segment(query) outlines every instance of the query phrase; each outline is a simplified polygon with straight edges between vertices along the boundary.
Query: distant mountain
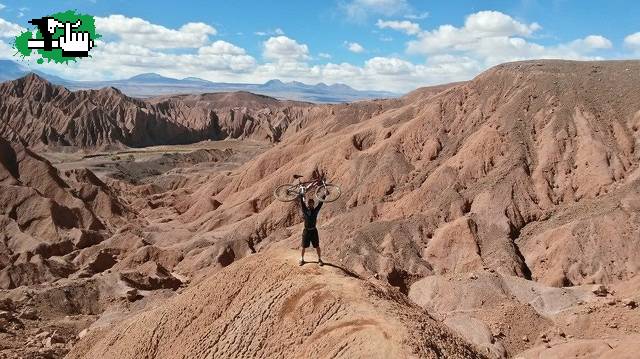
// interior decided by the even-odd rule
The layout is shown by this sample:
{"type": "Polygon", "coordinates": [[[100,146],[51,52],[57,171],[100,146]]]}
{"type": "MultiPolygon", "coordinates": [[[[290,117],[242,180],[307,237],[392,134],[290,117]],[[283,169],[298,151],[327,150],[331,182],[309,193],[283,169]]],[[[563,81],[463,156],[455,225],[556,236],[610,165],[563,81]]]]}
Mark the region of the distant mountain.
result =
{"type": "Polygon", "coordinates": [[[4,81],[13,80],[20,77],[24,76],[29,70],[28,68],[12,61],[8,60],[0,60],[0,81],[4,81]]]}
{"type": "Polygon", "coordinates": [[[169,78],[155,73],[143,73],[127,79],[107,81],[74,81],[65,79],[39,71],[35,71],[10,60],[0,60],[0,81],[13,80],[24,76],[30,72],[33,72],[55,84],[64,86],[71,90],[96,89],[107,87],[115,87],[128,96],[145,98],[163,95],[182,94],[198,94],[212,92],[227,92],[246,91],[258,94],[270,96],[275,98],[320,103],[341,103],[372,99],[400,97],[396,92],[357,90],[345,84],[337,84],[329,85],[322,83],[314,85],[306,84],[296,81],[286,83],[277,79],[268,81],[263,84],[231,83],[214,82],[195,77],[189,77],[182,79],[169,78]]]}
{"type": "Polygon", "coordinates": [[[32,72],[43,78],[44,78],[53,83],[66,86],[68,84],[73,83],[73,81],[66,80],[57,76],[45,73],[37,70],[33,70],[25,66],[10,60],[0,60],[0,82],[8,81],[17,79],[23,77],[32,72]]]}

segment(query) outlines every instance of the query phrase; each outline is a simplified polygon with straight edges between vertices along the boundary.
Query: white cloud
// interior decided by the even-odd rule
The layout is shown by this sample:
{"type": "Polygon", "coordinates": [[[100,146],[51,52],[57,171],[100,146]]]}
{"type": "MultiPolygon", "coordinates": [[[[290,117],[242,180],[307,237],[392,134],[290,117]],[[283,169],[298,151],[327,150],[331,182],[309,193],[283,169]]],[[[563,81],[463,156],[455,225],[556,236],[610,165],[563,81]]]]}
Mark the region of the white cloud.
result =
{"type": "Polygon", "coordinates": [[[247,53],[244,49],[225,41],[219,40],[211,44],[198,49],[198,54],[209,55],[219,55],[223,54],[236,55],[244,55],[247,53]]]}
{"type": "Polygon", "coordinates": [[[444,83],[468,79],[479,71],[480,64],[471,59],[462,57],[458,58],[451,57],[435,62],[428,62],[424,64],[416,64],[394,57],[375,57],[366,61],[362,68],[348,63],[335,64],[331,63],[319,67],[320,80],[328,83],[337,82],[346,83],[354,88],[404,92],[423,86],[431,84],[444,83]]]}
{"type": "Polygon", "coordinates": [[[420,20],[428,18],[430,14],[429,12],[422,12],[424,13],[414,14],[408,14],[404,16],[404,18],[412,20],[420,20]]]}
{"type": "Polygon", "coordinates": [[[326,53],[319,53],[318,56],[325,59],[330,59],[332,56],[330,54],[326,53]]]}
{"type": "Polygon", "coordinates": [[[0,10],[2,10],[7,7],[5,5],[0,3],[0,10]]]}
{"type": "Polygon", "coordinates": [[[24,31],[27,30],[21,26],[14,23],[12,23],[1,18],[0,19],[0,38],[12,38],[18,35],[24,31]]]}
{"type": "Polygon", "coordinates": [[[4,42],[5,41],[0,40],[0,59],[8,59],[12,58],[14,53],[16,52],[15,49],[11,48],[11,46],[4,42]]]}
{"type": "Polygon", "coordinates": [[[361,53],[365,50],[363,46],[356,42],[346,42],[345,45],[347,46],[348,50],[354,53],[361,53]]]}
{"type": "Polygon", "coordinates": [[[251,56],[247,55],[244,49],[224,41],[218,40],[212,44],[201,48],[198,51],[198,55],[193,61],[202,63],[202,67],[212,70],[227,70],[239,72],[246,71],[253,69],[256,65],[256,60],[251,56]]]}
{"type": "Polygon", "coordinates": [[[384,21],[379,19],[376,24],[377,27],[381,29],[388,28],[399,31],[401,31],[409,35],[415,35],[421,32],[420,26],[416,23],[411,22],[406,20],[402,21],[384,21]]]}
{"type": "Polygon", "coordinates": [[[408,46],[409,53],[419,53],[428,54],[451,50],[458,50],[474,46],[481,40],[485,39],[500,38],[514,36],[521,36],[528,37],[542,27],[536,23],[527,24],[519,22],[507,15],[496,11],[482,11],[468,16],[463,27],[459,28],[449,25],[443,25],[434,30],[430,31],[420,32],[418,40],[411,41],[408,46]]]}
{"type": "Polygon", "coordinates": [[[348,19],[355,21],[364,21],[371,15],[380,15],[391,16],[410,12],[411,8],[406,0],[351,0],[350,2],[341,4],[342,9],[346,14],[348,19]]]}
{"type": "Polygon", "coordinates": [[[468,16],[463,26],[442,25],[433,30],[419,32],[416,39],[407,42],[407,52],[411,54],[422,54],[432,57],[438,55],[447,55],[460,56],[473,59],[478,63],[482,63],[484,68],[504,62],[540,58],[550,58],[584,60],[589,59],[599,59],[591,54],[600,50],[605,50],[613,47],[611,40],[599,35],[592,35],[566,43],[544,46],[531,41],[535,32],[542,28],[538,23],[526,23],[518,21],[508,15],[495,11],[482,11],[468,16]]]}
{"type": "Polygon", "coordinates": [[[163,26],[151,23],[143,19],[135,17],[131,18],[120,15],[111,15],[107,17],[95,17],[96,31],[104,35],[114,35],[121,40],[130,44],[135,44],[150,48],[160,49],[169,48],[197,48],[206,44],[209,40],[209,35],[214,35],[217,33],[216,29],[209,25],[198,22],[185,24],[178,29],[170,29],[163,26]]]}
{"type": "Polygon", "coordinates": [[[520,22],[507,15],[497,11],[480,11],[467,17],[464,28],[470,32],[470,33],[482,36],[507,36],[514,35],[529,36],[534,32],[541,29],[540,25],[536,23],[526,24],[520,22]]]}
{"type": "Polygon", "coordinates": [[[640,50],[640,32],[636,32],[625,37],[624,42],[625,46],[635,50],[640,50]]]}
{"type": "Polygon", "coordinates": [[[138,45],[121,42],[107,42],[98,40],[95,47],[92,51],[92,57],[64,66],[46,63],[40,66],[47,72],[54,73],[66,78],[78,80],[96,80],[125,78],[145,72],[155,72],[165,76],[180,78],[191,76],[203,77],[218,81],[222,78],[229,79],[252,72],[257,66],[254,58],[246,54],[244,50],[232,44],[222,41],[218,41],[208,46],[200,48],[197,53],[185,54],[168,53],[143,47],[138,45]]]}
{"type": "Polygon", "coordinates": [[[352,79],[357,77],[361,75],[363,71],[361,68],[348,63],[335,64],[333,63],[327,63],[322,69],[323,74],[325,78],[336,81],[343,82],[347,79],[352,79]]]}
{"type": "Polygon", "coordinates": [[[300,44],[296,41],[285,36],[278,36],[276,37],[272,37],[265,41],[263,45],[264,46],[263,55],[266,59],[278,62],[296,62],[309,59],[309,52],[307,44],[300,44]]]}
{"type": "Polygon", "coordinates": [[[612,42],[608,39],[602,36],[598,35],[590,35],[582,39],[578,39],[571,42],[570,44],[575,50],[580,51],[588,52],[596,50],[605,49],[609,49],[613,47],[612,42]]]}
{"type": "Polygon", "coordinates": [[[276,28],[275,30],[263,31],[258,31],[254,32],[255,35],[260,36],[270,36],[279,35],[283,35],[286,33],[280,28],[276,28]]]}
{"type": "Polygon", "coordinates": [[[394,75],[409,74],[415,69],[415,65],[407,61],[396,58],[379,57],[375,57],[370,59],[365,62],[365,70],[376,74],[387,75],[394,75]]]}

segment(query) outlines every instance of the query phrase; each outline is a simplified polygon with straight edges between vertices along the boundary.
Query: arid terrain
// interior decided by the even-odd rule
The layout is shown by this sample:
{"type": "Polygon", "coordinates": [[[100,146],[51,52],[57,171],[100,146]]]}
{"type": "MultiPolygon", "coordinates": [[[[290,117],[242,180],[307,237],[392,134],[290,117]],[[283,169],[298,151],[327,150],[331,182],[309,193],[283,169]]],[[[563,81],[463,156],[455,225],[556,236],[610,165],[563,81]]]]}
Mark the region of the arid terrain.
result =
{"type": "Polygon", "coordinates": [[[501,64],[466,82],[418,89],[400,98],[328,106],[279,100],[243,92],[133,99],[112,88],[72,92],[32,75],[0,85],[0,358],[250,358],[257,357],[396,358],[636,358],[640,344],[640,61],[579,62],[543,60],[501,64]],[[274,200],[273,189],[299,174],[308,178],[320,172],[342,188],[342,197],[322,208],[318,224],[326,265],[318,267],[313,250],[306,256],[311,262],[301,267],[297,264],[302,220],[297,205],[274,200]]]}

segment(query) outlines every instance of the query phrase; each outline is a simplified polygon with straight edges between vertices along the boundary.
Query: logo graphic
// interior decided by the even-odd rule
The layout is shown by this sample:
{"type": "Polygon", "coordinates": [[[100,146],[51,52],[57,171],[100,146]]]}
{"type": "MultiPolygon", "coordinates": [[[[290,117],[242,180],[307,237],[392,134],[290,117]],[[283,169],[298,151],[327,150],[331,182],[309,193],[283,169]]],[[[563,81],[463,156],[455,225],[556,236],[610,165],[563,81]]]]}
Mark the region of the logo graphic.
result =
{"type": "Polygon", "coordinates": [[[46,62],[65,63],[82,58],[89,57],[89,53],[94,46],[94,41],[101,36],[95,32],[95,22],[93,16],[77,13],[72,10],[57,13],[28,21],[34,26],[34,30],[28,30],[15,37],[14,47],[17,51],[16,55],[26,58],[36,54],[41,56],[36,60],[39,64],[46,62]]]}

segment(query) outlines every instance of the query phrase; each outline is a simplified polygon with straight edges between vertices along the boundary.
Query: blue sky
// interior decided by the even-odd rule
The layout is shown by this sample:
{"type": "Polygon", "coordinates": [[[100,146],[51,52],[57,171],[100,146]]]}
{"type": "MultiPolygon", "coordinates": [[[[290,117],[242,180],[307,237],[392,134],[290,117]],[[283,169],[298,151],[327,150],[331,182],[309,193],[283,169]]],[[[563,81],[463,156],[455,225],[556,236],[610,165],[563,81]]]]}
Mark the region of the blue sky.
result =
{"type": "Polygon", "coordinates": [[[57,2],[0,0],[0,57],[12,59],[11,40],[18,28],[27,27],[29,19],[64,10],[73,9],[96,16],[98,31],[104,36],[92,52],[93,57],[68,66],[53,64],[38,65],[33,61],[24,64],[73,79],[110,79],[127,77],[144,72],[154,72],[173,77],[197,76],[215,81],[262,82],[272,78],[307,82],[346,83],[357,88],[408,91],[416,87],[471,78],[491,66],[506,61],[536,58],[561,58],[582,60],[636,58],[640,55],[640,2],[615,0],[611,1],[532,0],[506,1],[317,0],[297,1],[168,1],[124,0],[62,1],[57,2]]]}

